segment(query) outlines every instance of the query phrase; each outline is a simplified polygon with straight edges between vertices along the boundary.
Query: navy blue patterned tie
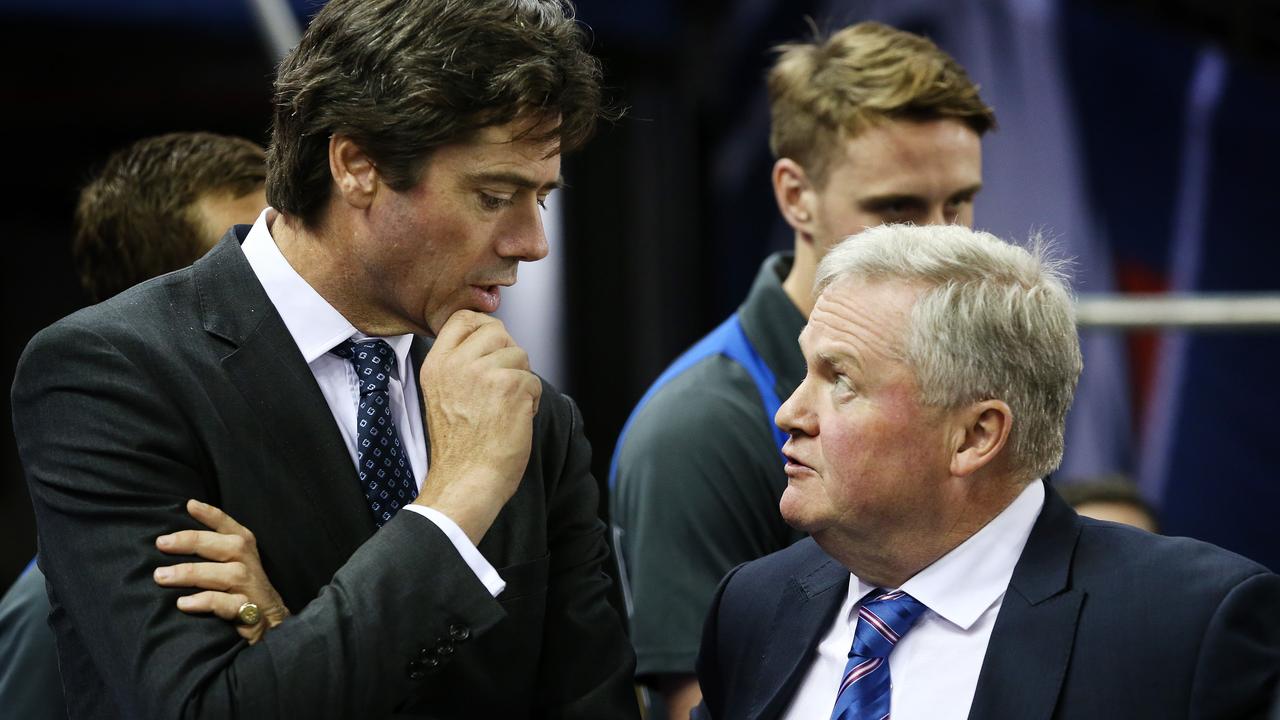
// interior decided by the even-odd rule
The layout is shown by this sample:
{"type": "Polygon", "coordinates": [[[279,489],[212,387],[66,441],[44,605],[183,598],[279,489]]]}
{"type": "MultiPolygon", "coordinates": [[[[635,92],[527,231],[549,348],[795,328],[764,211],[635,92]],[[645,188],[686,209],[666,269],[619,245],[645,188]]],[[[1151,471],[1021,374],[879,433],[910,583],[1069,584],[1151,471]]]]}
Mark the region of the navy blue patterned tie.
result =
{"type": "Polygon", "coordinates": [[[891,652],[901,637],[913,626],[925,609],[924,605],[909,595],[900,591],[886,593],[881,590],[871,592],[872,598],[861,605],[854,638],[845,671],[830,720],[887,720],[890,716],[891,681],[888,659],[891,652]]]}
{"type": "Polygon", "coordinates": [[[417,489],[411,465],[399,439],[388,394],[388,385],[396,365],[395,353],[385,340],[375,339],[362,342],[345,341],[330,351],[336,355],[348,359],[354,368],[360,385],[360,397],[357,415],[357,437],[358,471],[363,490],[377,526],[381,527],[403,506],[411,502],[416,497],[417,489]]]}

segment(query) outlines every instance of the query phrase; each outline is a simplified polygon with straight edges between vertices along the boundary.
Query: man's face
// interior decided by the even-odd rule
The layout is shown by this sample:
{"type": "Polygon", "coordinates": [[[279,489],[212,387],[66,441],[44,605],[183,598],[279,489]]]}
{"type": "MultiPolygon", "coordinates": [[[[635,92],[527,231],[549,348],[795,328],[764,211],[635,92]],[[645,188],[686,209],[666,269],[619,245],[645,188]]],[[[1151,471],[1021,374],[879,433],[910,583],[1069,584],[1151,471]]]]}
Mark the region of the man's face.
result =
{"type": "Polygon", "coordinates": [[[937,224],[956,223],[972,227],[974,199],[982,185],[981,144],[978,134],[958,120],[945,119],[919,122],[906,120],[891,121],[873,127],[839,144],[839,156],[831,159],[825,182],[815,191],[813,237],[821,254],[833,244],[868,227],[891,223],[937,224]]]}
{"type": "Polygon", "coordinates": [[[260,188],[240,196],[229,190],[205,193],[197,197],[191,208],[198,231],[203,243],[200,252],[202,253],[212,248],[234,224],[254,224],[258,215],[267,205],[264,188],[260,188]]]}
{"type": "Polygon", "coordinates": [[[1155,520],[1150,513],[1138,506],[1129,502],[1097,500],[1079,504],[1074,508],[1080,515],[1096,519],[1120,523],[1152,532],[1157,532],[1157,526],[1155,520]]]}
{"type": "Polygon", "coordinates": [[[518,122],[483,129],[471,140],[440,147],[426,160],[418,184],[402,193],[381,184],[368,211],[368,237],[359,238],[356,262],[363,263],[364,277],[377,279],[370,300],[380,314],[394,318],[409,331],[437,333],[450,315],[463,308],[489,313],[498,310],[501,287],[515,284],[518,262],[539,260],[548,254],[542,221],[542,202],[559,184],[560,159],[554,145],[522,139],[512,140],[527,125],[518,122]]]}
{"type": "Polygon", "coordinates": [[[788,481],[779,506],[786,522],[821,539],[824,532],[834,530],[845,538],[873,537],[888,529],[897,531],[919,527],[942,499],[943,480],[948,476],[950,457],[946,447],[945,412],[920,405],[917,381],[903,358],[904,331],[919,289],[901,282],[866,283],[848,278],[828,288],[818,299],[799,341],[808,367],[804,381],[777,412],[776,423],[791,435],[784,448],[788,481]]]}

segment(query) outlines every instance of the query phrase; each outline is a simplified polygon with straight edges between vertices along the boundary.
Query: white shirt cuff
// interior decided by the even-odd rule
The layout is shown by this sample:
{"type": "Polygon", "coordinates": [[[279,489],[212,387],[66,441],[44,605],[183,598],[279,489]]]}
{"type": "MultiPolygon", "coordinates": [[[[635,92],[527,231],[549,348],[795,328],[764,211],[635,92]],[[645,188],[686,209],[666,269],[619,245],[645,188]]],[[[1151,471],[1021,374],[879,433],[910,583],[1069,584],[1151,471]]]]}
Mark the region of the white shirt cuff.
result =
{"type": "Polygon", "coordinates": [[[443,531],[457,550],[464,561],[495,599],[507,586],[495,569],[482,555],[459,526],[445,514],[433,508],[415,504],[402,506],[402,510],[408,510],[427,518],[443,531]]]}

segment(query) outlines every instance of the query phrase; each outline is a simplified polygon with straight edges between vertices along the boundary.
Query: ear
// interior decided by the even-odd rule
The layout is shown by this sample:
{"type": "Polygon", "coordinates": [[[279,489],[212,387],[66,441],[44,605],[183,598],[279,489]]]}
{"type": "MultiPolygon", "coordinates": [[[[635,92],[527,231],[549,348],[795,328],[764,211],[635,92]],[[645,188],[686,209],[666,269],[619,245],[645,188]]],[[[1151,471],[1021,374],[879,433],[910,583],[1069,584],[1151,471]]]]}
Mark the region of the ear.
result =
{"type": "Polygon", "coordinates": [[[329,163],[337,194],[348,204],[358,209],[366,209],[371,205],[378,186],[378,170],[370,157],[348,136],[336,134],[331,137],[329,147],[329,163]]]}
{"type": "Polygon", "coordinates": [[[1002,452],[1008,440],[1012,425],[1012,412],[1007,404],[999,400],[988,400],[972,404],[958,413],[960,423],[956,430],[958,444],[952,456],[950,470],[953,477],[967,477],[993,462],[1002,452]]]}
{"type": "Polygon", "coordinates": [[[772,181],[776,201],[782,215],[788,224],[799,234],[807,240],[812,240],[816,207],[816,191],[803,167],[790,158],[780,158],[775,163],[772,173],[772,181]]]}

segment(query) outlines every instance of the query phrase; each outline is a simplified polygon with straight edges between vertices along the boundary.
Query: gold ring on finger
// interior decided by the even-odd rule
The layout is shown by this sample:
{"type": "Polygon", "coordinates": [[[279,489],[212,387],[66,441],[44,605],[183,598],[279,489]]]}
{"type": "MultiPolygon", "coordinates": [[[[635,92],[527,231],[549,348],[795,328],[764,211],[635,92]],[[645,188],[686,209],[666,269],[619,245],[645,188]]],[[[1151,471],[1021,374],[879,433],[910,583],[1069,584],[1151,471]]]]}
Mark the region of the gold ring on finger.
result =
{"type": "Polygon", "coordinates": [[[261,618],[260,608],[254,602],[245,602],[239,608],[236,615],[237,622],[244,625],[249,626],[258,624],[261,618]]]}

